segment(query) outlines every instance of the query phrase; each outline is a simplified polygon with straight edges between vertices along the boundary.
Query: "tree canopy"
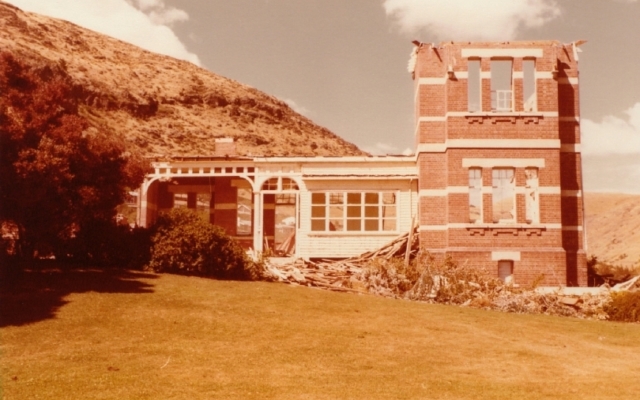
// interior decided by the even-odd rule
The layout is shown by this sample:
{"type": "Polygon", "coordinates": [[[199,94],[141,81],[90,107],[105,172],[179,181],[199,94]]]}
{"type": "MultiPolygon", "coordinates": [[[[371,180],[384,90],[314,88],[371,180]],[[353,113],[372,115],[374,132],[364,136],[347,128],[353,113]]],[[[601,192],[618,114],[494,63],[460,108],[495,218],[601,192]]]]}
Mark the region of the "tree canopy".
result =
{"type": "Polygon", "coordinates": [[[78,112],[78,102],[71,79],[61,66],[33,66],[6,51],[0,54],[0,221],[14,221],[20,228],[21,239],[30,251],[35,245],[44,244],[54,250],[86,226],[96,221],[113,221],[116,206],[124,201],[127,191],[138,186],[144,177],[145,163],[141,157],[127,151],[124,140],[115,134],[102,132],[89,124],[78,112]]]}

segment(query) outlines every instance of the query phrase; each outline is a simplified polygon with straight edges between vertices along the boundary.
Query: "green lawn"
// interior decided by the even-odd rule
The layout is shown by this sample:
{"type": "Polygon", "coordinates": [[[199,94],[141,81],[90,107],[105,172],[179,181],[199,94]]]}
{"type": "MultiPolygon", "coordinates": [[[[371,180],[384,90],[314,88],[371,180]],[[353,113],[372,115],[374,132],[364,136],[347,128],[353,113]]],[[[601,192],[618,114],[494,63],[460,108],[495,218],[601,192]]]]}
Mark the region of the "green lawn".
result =
{"type": "Polygon", "coordinates": [[[259,282],[233,282],[128,271],[81,271],[25,273],[20,290],[4,288],[0,299],[1,399],[210,399],[214,398],[273,399],[547,399],[638,399],[640,395],[640,325],[543,316],[518,315],[447,306],[434,305],[259,282]]]}

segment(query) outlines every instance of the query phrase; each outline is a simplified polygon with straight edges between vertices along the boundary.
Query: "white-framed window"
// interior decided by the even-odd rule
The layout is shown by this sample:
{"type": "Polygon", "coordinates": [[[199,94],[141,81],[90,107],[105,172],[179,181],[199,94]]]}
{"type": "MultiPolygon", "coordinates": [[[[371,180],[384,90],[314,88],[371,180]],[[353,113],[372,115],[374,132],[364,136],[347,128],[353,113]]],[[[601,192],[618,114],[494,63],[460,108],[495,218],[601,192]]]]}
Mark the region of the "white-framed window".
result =
{"type": "Polygon", "coordinates": [[[472,223],[481,223],[483,218],[482,217],[483,212],[482,201],[482,169],[480,168],[473,167],[469,169],[469,221],[472,223]]]}
{"type": "Polygon", "coordinates": [[[524,59],[522,64],[523,66],[523,110],[526,112],[533,112],[537,110],[537,97],[536,92],[535,69],[535,59],[524,59]]]}
{"type": "Polygon", "coordinates": [[[311,231],[340,231],[358,232],[397,231],[397,213],[396,194],[392,192],[317,192],[311,194],[311,231]]]}
{"type": "Polygon", "coordinates": [[[525,196],[526,222],[530,224],[535,224],[540,223],[540,213],[539,190],[538,191],[539,183],[539,177],[538,179],[539,172],[538,168],[530,167],[525,168],[526,183],[525,184],[525,196]]]}
{"type": "Polygon", "coordinates": [[[516,208],[515,185],[515,170],[512,168],[496,168],[492,170],[492,211],[494,223],[508,223],[516,221],[516,208]]]}
{"type": "Polygon", "coordinates": [[[262,191],[285,191],[292,190],[296,191],[300,189],[297,184],[293,179],[285,177],[275,177],[269,179],[263,183],[262,187],[262,191]]]}
{"type": "Polygon", "coordinates": [[[481,92],[482,92],[481,81],[481,63],[480,59],[468,59],[468,78],[467,82],[468,98],[468,112],[478,112],[482,111],[481,92]]]}
{"type": "Polygon", "coordinates": [[[491,59],[491,110],[495,112],[509,112],[513,111],[513,99],[512,76],[512,69],[513,61],[510,59],[491,59]]]}
{"type": "Polygon", "coordinates": [[[237,188],[237,219],[236,234],[239,236],[251,235],[253,222],[252,213],[252,195],[253,193],[250,188],[237,188]]]}

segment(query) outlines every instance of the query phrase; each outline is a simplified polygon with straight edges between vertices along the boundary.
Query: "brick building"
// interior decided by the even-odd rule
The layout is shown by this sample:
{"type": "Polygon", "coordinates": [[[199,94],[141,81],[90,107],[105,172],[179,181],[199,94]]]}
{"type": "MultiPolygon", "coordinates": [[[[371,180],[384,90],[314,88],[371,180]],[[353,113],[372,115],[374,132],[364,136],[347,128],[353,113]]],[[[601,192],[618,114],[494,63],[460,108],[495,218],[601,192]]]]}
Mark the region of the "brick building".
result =
{"type": "Polygon", "coordinates": [[[439,45],[417,43],[409,66],[415,82],[416,151],[414,156],[354,157],[238,157],[232,140],[217,139],[216,152],[209,157],[182,157],[153,161],[154,171],[148,175],[139,192],[138,225],[150,226],[160,211],[176,207],[194,208],[212,223],[221,226],[245,246],[261,251],[270,248],[303,258],[352,256],[377,248],[418,225],[421,248],[438,257],[450,256],[459,261],[485,270],[488,275],[527,285],[543,276],[542,285],[586,285],[586,259],[584,251],[577,56],[579,43],[563,44],[555,41],[503,43],[443,43],[439,45]]]}
{"type": "Polygon", "coordinates": [[[410,67],[415,83],[416,150],[419,185],[419,210],[421,247],[436,255],[448,255],[461,262],[468,262],[502,278],[529,283],[544,274],[544,284],[586,285],[586,261],[584,246],[578,79],[578,47],[580,43],[562,44],[556,41],[533,42],[416,44],[410,67]]]}

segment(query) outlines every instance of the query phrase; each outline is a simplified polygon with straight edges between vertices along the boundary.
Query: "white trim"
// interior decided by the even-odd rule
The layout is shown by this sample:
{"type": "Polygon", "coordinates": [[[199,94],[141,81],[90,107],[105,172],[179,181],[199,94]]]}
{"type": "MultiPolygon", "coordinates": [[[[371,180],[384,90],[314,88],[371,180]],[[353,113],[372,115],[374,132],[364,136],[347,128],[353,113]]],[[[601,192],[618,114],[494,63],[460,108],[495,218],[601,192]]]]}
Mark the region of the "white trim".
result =
{"type": "Polygon", "coordinates": [[[554,79],[552,71],[535,71],[535,80],[550,79],[554,79]]]}
{"type": "Polygon", "coordinates": [[[539,48],[507,48],[503,49],[487,48],[461,48],[461,54],[463,58],[471,58],[475,57],[480,58],[490,58],[503,57],[522,58],[528,57],[541,58],[543,55],[543,49],[539,48]]]}
{"type": "Polygon", "coordinates": [[[561,192],[561,196],[564,197],[582,197],[582,191],[580,190],[562,190],[561,192]]]}
{"type": "Polygon", "coordinates": [[[564,231],[583,231],[583,227],[581,226],[563,226],[562,229],[564,231]]]}
{"type": "Polygon", "coordinates": [[[446,118],[455,117],[476,117],[480,116],[487,117],[531,117],[540,116],[546,118],[558,118],[558,111],[533,111],[529,112],[521,111],[514,112],[502,111],[497,112],[487,111],[472,112],[466,111],[451,111],[446,113],[446,118]]]}
{"type": "Polygon", "coordinates": [[[572,116],[574,117],[568,116],[562,116],[564,117],[559,117],[559,121],[562,122],[575,122],[579,123],[580,121],[580,117],[578,116],[572,116]]]}
{"type": "MultiPolygon", "coordinates": [[[[444,227],[439,230],[450,229],[464,229],[475,228],[498,229],[507,229],[511,228],[520,229],[538,229],[543,228],[547,230],[559,230],[563,228],[561,223],[540,223],[530,224],[515,222],[510,222],[506,223],[450,223],[443,225],[423,225],[429,227],[433,226],[444,227]]],[[[424,227],[421,224],[420,228],[424,227]]]]}
{"type": "Polygon", "coordinates": [[[577,77],[561,77],[563,78],[558,78],[558,83],[561,84],[565,84],[578,85],[579,81],[577,77]]]}
{"type": "Polygon", "coordinates": [[[420,189],[418,193],[419,197],[446,197],[449,193],[448,188],[444,188],[446,189],[420,189]]]}
{"type": "Polygon", "coordinates": [[[491,78],[491,71],[480,71],[480,76],[481,80],[483,79],[490,80],[491,78]]]}
{"type": "Polygon", "coordinates": [[[580,153],[581,151],[581,145],[579,144],[562,144],[560,148],[561,153],[562,152],[575,153],[580,153]]]}
{"type": "Polygon", "coordinates": [[[420,225],[419,227],[419,231],[446,231],[448,228],[448,226],[446,225],[420,225]]]}
{"type": "Polygon", "coordinates": [[[559,139],[450,139],[442,143],[422,143],[417,146],[416,153],[439,153],[444,152],[451,148],[481,148],[504,149],[525,149],[529,148],[538,149],[560,149],[561,145],[559,139]]]}
{"type": "Polygon", "coordinates": [[[420,85],[443,85],[447,82],[447,77],[423,77],[419,78],[418,83],[420,85]]]}
{"type": "Polygon", "coordinates": [[[446,122],[447,117],[445,116],[421,116],[418,118],[418,122],[446,122]]]}
{"type": "MultiPolygon", "coordinates": [[[[469,187],[465,186],[451,186],[441,189],[421,189],[418,193],[419,197],[445,197],[451,194],[465,194],[469,193],[469,187]]],[[[577,192],[575,191],[561,191],[560,186],[541,186],[537,188],[539,194],[550,195],[575,196],[575,194],[563,194],[566,192],[577,192]]],[[[484,194],[492,194],[492,186],[482,186],[481,191],[484,194]]],[[[516,186],[516,194],[524,194],[526,189],[524,186],[516,186]]]]}
{"type": "Polygon", "coordinates": [[[494,261],[507,260],[516,261],[520,261],[521,259],[521,252],[519,251],[492,251],[491,254],[491,260],[494,261]]]}
{"type": "Polygon", "coordinates": [[[545,168],[545,159],[541,158],[462,158],[462,168],[478,167],[485,168],[504,167],[523,168],[530,167],[545,168]]]}
{"type": "Polygon", "coordinates": [[[523,79],[524,77],[524,72],[522,71],[512,71],[512,79],[523,79]]]}
{"type": "Polygon", "coordinates": [[[468,71],[454,71],[454,72],[456,79],[468,79],[468,71]]]}

